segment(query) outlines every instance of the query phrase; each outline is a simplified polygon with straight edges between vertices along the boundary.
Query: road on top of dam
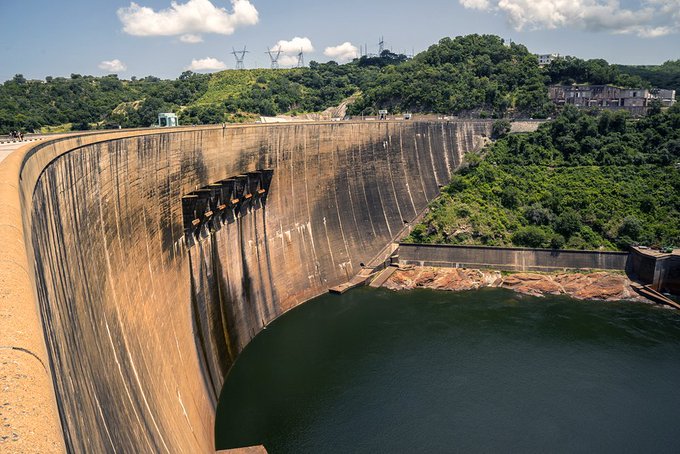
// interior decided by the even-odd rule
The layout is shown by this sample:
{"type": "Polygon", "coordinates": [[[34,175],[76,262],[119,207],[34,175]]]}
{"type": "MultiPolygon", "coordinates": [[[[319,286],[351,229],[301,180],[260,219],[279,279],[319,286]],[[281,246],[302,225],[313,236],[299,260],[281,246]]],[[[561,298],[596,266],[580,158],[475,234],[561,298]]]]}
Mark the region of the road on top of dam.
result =
{"type": "Polygon", "coordinates": [[[0,162],[1,162],[12,153],[19,148],[30,143],[32,143],[38,140],[44,140],[47,136],[32,136],[29,138],[25,139],[22,141],[3,141],[6,139],[0,139],[0,162]]]}

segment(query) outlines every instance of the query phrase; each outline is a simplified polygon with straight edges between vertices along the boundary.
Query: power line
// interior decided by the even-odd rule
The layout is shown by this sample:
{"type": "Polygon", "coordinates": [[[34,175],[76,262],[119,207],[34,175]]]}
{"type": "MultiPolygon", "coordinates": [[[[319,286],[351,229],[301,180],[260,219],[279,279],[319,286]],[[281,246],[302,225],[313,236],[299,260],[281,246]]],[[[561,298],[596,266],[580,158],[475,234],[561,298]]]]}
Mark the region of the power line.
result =
{"type": "Polygon", "coordinates": [[[276,51],[268,50],[265,53],[269,55],[271,62],[271,69],[279,69],[279,65],[278,60],[282,52],[280,45],[276,51]]]}
{"type": "Polygon", "coordinates": [[[245,45],[242,51],[241,50],[237,51],[232,47],[232,53],[234,56],[236,60],[236,68],[237,70],[241,70],[245,69],[244,63],[244,59],[246,54],[250,52],[246,50],[246,46],[245,45]]]}

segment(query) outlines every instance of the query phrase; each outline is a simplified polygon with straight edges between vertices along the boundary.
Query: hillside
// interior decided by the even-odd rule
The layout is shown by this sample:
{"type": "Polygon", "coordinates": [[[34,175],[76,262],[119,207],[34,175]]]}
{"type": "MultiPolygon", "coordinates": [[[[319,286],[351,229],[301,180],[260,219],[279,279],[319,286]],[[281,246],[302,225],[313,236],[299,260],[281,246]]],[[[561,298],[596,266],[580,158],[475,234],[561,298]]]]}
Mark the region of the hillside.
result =
{"type": "Polygon", "coordinates": [[[469,156],[467,166],[452,178],[421,224],[417,226],[407,240],[414,242],[477,245],[542,247],[584,249],[626,250],[631,243],[662,247],[680,244],[680,104],[672,108],[638,121],[630,121],[623,112],[614,114],[607,112],[597,115],[569,108],[554,122],[542,125],[536,133],[507,136],[489,147],[481,161],[478,156],[469,156]]]}
{"type": "Polygon", "coordinates": [[[654,87],[662,88],[673,89],[680,94],[680,59],[673,61],[668,61],[661,65],[643,66],[629,66],[617,65],[613,66],[619,71],[637,77],[647,81],[654,87]]]}

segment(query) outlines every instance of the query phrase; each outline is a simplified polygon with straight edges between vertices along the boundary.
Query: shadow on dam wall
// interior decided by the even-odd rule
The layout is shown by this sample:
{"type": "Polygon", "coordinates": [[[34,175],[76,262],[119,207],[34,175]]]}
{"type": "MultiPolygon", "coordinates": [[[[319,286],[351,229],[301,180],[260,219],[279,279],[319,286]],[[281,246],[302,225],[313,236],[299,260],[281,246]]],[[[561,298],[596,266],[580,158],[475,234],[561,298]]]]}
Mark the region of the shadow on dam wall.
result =
{"type": "Polygon", "coordinates": [[[492,129],[489,121],[460,122],[375,122],[191,128],[137,131],[71,137],[43,143],[27,151],[21,162],[19,190],[29,269],[40,311],[58,409],[67,449],[76,452],[208,452],[214,451],[214,418],[218,394],[233,359],[263,327],[284,312],[348,279],[375,255],[438,194],[467,151],[480,148],[492,129]],[[181,197],[211,182],[263,168],[274,169],[266,203],[209,235],[205,231],[195,243],[185,240],[181,197]]]}

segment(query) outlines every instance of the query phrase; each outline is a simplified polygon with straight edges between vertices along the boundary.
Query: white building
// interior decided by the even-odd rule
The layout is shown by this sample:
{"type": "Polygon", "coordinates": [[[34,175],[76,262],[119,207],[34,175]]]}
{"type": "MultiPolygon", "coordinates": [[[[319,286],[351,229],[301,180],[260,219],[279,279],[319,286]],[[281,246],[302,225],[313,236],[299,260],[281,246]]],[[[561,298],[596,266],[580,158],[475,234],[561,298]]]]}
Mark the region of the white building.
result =
{"type": "Polygon", "coordinates": [[[559,58],[559,54],[538,54],[537,57],[539,65],[542,66],[549,65],[554,60],[558,58],[559,58]]]}

